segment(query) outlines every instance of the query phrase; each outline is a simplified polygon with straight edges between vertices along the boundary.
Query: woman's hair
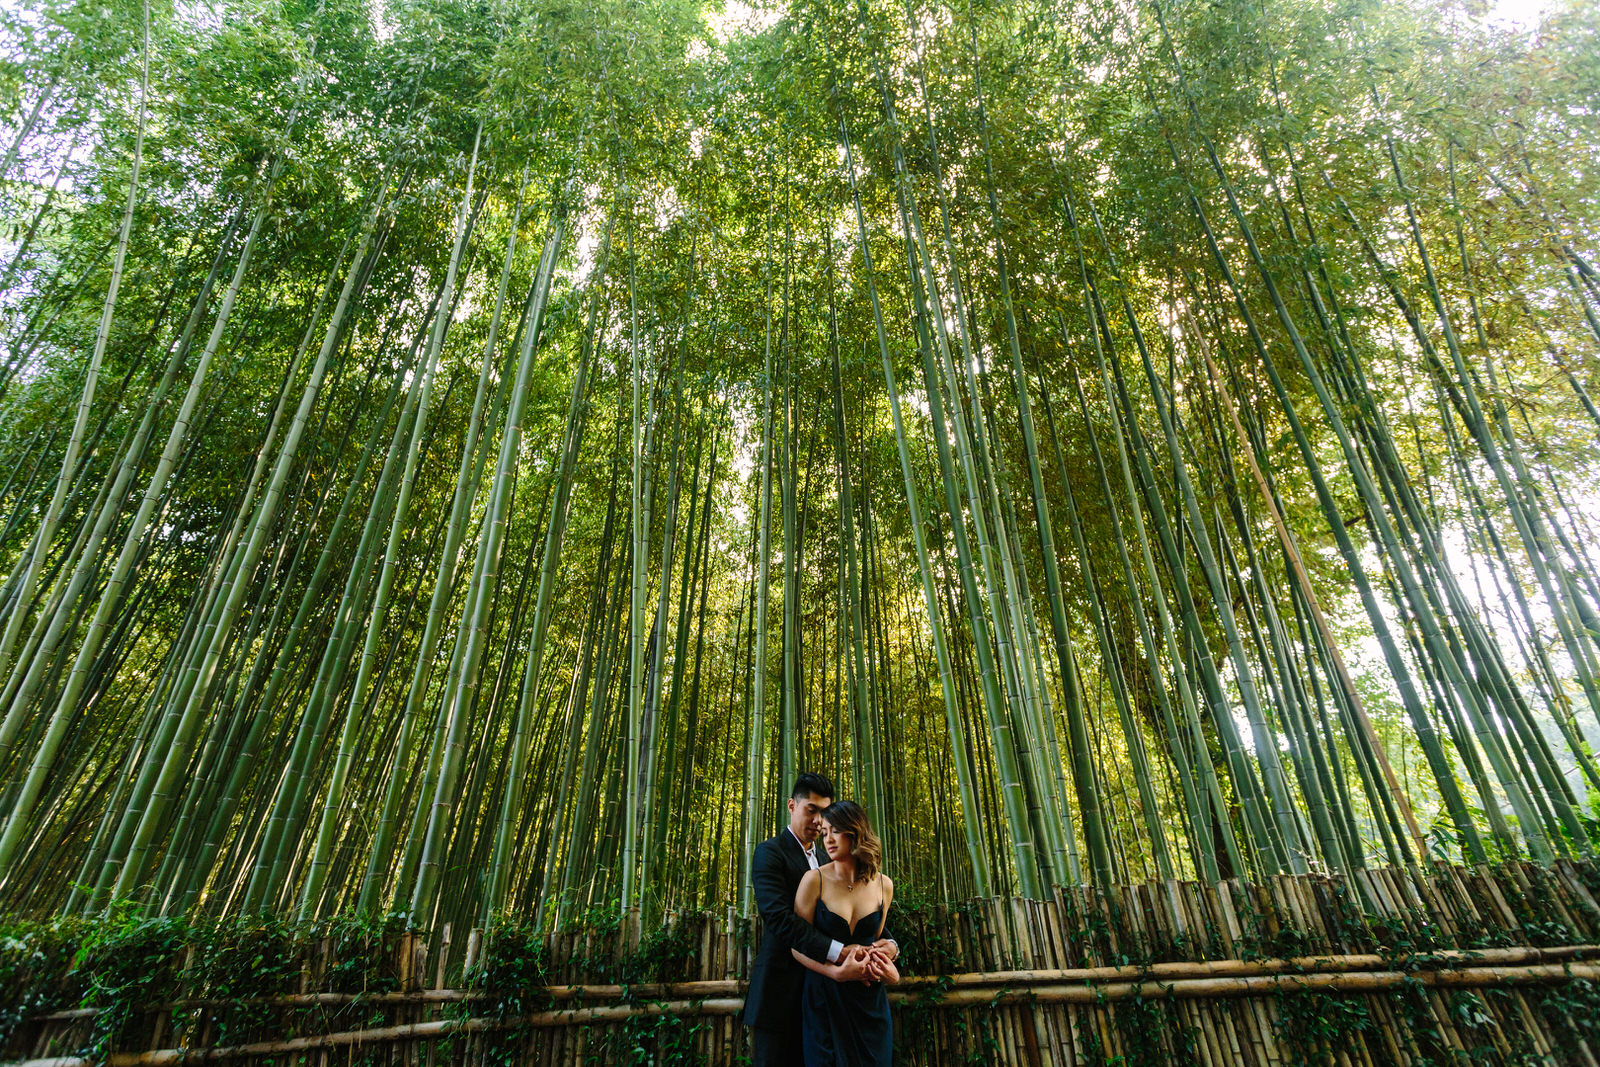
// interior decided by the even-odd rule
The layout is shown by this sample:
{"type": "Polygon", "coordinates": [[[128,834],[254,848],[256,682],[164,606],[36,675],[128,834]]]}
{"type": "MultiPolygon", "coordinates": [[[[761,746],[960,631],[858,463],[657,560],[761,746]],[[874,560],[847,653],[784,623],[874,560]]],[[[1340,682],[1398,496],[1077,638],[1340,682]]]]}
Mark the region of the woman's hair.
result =
{"type": "Polygon", "coordinates": [[[881,841],[874,832],[864,808],[856,802],[849,800],[838,800],[819,813],[835,831],[849,836],[852,843],[852,853],[861,881],[871,880],[879,871],[882,857],[881,841]]]}

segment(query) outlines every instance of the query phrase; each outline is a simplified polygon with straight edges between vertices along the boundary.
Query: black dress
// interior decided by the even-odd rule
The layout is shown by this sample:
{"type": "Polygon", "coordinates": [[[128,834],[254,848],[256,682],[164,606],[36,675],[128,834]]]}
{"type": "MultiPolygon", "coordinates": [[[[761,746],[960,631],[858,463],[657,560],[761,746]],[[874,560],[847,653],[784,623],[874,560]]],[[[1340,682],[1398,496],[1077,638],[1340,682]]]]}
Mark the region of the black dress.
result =
{"type": "MultiPolygon", "coordinates": [[[[804,1060],[806,1067],[888,1067],[892,1062],[893,1032],[885,983],[840,982],[808,970],[805,976],[801,1007],[804,1060]]],[[[822,934],[845,945],[870,944],[877,938],[881,922],[882,907],[859,919],[853,932],[844,920],[830,911],[819,895],[814,924],[822,934]]]]}

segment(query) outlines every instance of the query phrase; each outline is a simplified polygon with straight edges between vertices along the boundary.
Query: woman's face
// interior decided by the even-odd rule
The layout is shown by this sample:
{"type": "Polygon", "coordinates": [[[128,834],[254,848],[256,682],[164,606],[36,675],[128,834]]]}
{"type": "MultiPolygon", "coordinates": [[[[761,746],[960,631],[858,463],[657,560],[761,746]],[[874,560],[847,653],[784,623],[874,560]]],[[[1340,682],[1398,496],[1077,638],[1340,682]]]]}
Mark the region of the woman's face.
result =
{"type": "Polygon", "coordinates": [[[843,831],[837,829],[824,817],[821,822],[822,830],[822,840],[826,851],[831,860],[837,860],[853,855],[853,849],[850,835],[843,831]]]}

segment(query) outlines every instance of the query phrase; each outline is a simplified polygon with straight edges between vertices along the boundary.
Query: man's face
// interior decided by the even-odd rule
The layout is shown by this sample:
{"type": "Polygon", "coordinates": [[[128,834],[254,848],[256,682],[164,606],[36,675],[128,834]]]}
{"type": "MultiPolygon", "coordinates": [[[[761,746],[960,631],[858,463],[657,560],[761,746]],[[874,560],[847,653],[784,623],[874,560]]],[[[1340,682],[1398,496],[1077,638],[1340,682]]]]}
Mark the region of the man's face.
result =
{"type": "Polygon", "coordinates": [[[787,802],[790,814],[789,827],[798,839],[808,848],[816,839],[822,827],[821,811],[832,803],[832,798],[819,796],[812,794],[805,794],[797,798],[792,798],[787,802]]]}

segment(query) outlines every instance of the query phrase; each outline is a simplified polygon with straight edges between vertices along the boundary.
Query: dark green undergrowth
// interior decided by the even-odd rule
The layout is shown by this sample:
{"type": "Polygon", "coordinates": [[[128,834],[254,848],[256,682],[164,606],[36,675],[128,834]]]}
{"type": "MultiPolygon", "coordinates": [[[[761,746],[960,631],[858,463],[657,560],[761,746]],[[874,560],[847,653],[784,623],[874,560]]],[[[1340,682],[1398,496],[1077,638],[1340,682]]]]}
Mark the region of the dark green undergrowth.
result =
{"type": "MultiPolygon", "coordinates": [[[[475,996],[456,1011],[505,1023],[557,1006],[547,990],[550,985],[581,982],[622,986],[623,995],[606,1003],[641,1006],[660,1001],[639,987],[697,979],[698,932],[708,915],[682,916],[643,933],[636,946],[626,946],[615,907],[585,913],[559,932],[574,937],[576,947],[568,963],[558,969],[552,962],[547,940],[534,922],[506,918],[489,926],[480,958],[465,974],[465,987],[475,996]]],[[[695,1038],[710,1025],[698,1014],[637,1014],[590,1045],[591,1054],[599,1063],[692,1065],[701,1062],[694,1049],[695,1038]]],[[[530,1040],[538,1040],[526,1029],[509,1025],[488,1030],[476,1049],[483,1062],[508,1065],[525,1060],[530,1040]]],[[[582,997],[562,1002],[563,1009],[585,1007],[582,997]]]]}
{"type": "Polygon", "coordinates": [[[154,1010],[174,1006],[167,1043],[229,1045],[285,1032],[285,1028],[335,1028],[381,1020],[382,1016],[361,1003],[361,995],[398,989],[393,950],[402,929],[398,920],[333,919],[302,930],[274,917],[249,916],[212,920],[145,917],[128,908],[114,907],[101,919],[0,923],[0,1047],[10,1047],[28,1018],[47,1012],[78,1008],[96,1008],[80,1047],[62,1050],[96,1058],[149,1037],[154,1010]],[[287,1009],[261,1001],[301,990],[303,976],[314,974],[318,991],[357,994],[353,1004],[287,1009]]]}
{"type": "MultiPolygon", "coordinates": [[[[128,909],[114,908],[99,920],[0,921],[0,1048],[12,1049],[30,1018],[75,1007],[97,1009],[79,1045],[54,1051],[98,1058],[149,1039],[155,1013],[176,1005],[164,1043],[193,1047],[229,1045],[292,1035],[394,1024],[396,1010],[374,996],[402,989],[397,950],[404,927],[401,917],[369,919],[344,915],[301,929],[266,916],[202,920],[142,917],[128,909]],[[353,995],[348,1003],[288,1008],[268,1000],[303,988],[353,995]]],[[[546,938],[529,921],[505,920],[491,926],[478,959],[462,978],[473,997],[450,1011],[508,1021],[554,1006],[546,987],[565,978],[625,987],[622,1003],[648,1003],[630,987],[696,978],[699,915],[647,930],[635,946],[623,947],[615,909],[597,909],[562,928],[580,946],[559,975],[552,970],[546,938]]],[[[603,1041],[606,1062],[693,1063],[693,1039],[706,1025],[694,1017],[640,1015],[603,1041]]],[[[489,1031],[481,1045],[490,1062],[518,1061],[528,1038],[514,1027],[489,1031]]]]}

